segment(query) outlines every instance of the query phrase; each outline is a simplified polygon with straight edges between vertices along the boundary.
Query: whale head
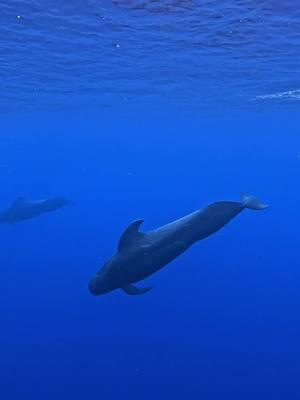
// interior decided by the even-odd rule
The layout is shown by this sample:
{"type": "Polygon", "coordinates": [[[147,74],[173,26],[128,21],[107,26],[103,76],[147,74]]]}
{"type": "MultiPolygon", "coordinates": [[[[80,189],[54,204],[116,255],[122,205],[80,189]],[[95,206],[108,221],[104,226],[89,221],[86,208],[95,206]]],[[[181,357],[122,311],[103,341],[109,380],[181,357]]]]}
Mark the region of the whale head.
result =
{"type": "Polygon", "coordinates": [[[108,293],[120,287],[119,282],[119,272],[118,274],[119,268],[119,264],[115,257],[112,257],[108,262],[104,264],[103,268],[92,277],[89,282],[88,286],[90,293],[96,296],[108,293]]]}

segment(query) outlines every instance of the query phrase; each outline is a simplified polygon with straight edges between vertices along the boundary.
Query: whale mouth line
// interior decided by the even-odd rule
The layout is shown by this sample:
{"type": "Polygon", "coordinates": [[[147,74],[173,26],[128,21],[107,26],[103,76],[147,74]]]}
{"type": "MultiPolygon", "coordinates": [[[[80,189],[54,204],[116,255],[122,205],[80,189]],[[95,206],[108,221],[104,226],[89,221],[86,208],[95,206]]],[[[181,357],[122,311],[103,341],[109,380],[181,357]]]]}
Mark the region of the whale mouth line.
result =
{"type": "Polygon", "coordinates": [[[96,274],[92,279],[91,278],[88,284],[88,288],[90,293],[95,296],[99,296],[110,292],[118,288],[112,285],[107,284],[107,282],[101,280],[100,282],[99,279],[96,274]]]}
{"type": "Polygon", "coordinates": [[[94,278],[93,278],[89,281],[88,286],[89,292],[93,295],[99,295],[98,291],[95,289],[95,285],[94,278]]]}

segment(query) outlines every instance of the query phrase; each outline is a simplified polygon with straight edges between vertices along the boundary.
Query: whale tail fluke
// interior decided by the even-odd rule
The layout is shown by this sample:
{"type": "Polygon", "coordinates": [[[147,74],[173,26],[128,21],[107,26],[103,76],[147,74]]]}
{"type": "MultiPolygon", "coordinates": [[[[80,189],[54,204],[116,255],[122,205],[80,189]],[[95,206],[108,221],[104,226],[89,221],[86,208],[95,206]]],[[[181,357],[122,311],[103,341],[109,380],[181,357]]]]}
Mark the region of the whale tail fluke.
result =
{"type": "Polygon", "coordinates": [[[269,207],[265,204],[260,201],[254,196],[250,196],[245,193],[242,193],[241,196],[242,203],[246,209],[247,208],[254,210],[263,210],[269,207]]]}

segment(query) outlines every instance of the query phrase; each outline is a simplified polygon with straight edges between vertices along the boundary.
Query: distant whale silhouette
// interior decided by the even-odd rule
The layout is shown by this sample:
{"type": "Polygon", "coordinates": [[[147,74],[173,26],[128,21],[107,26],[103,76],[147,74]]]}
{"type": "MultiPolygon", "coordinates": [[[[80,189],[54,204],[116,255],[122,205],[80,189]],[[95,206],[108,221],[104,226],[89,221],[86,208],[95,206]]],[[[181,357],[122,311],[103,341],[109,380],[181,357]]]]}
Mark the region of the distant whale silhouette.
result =
{"type": "Polygon", "coordinates": [[[72,202],[67,199],[63,198],[55,198],[42,200],[32,201],[28,201],[23,197],[19,197],[11,204],[10,208],[0,214],[0,223],[12,223],[33,218],[45,213],[51,212],[61,208],[72,202]]]}
{"type": "Polygon", "coordinates": [[[214,203],[206,207],[168,224],[146,233],[139,232],[139,228],[144,220],[137,220],[129,225],[122,235],[119,241],[117,252],[89,282],[89,290],[94,295],[99,295],[107,293],[119,288],[131,295],[143,294],[153,288],[152,287],[138,288],[132,285],[134,283],[144,279],[156,272],[176,258],[188,249],[194,243],[211,235],[219,230],[245,209],[260,210],[266,209],[268,206],[263,204],[253,196],[242,194],[241,202],[223,201],[214,203]]]}

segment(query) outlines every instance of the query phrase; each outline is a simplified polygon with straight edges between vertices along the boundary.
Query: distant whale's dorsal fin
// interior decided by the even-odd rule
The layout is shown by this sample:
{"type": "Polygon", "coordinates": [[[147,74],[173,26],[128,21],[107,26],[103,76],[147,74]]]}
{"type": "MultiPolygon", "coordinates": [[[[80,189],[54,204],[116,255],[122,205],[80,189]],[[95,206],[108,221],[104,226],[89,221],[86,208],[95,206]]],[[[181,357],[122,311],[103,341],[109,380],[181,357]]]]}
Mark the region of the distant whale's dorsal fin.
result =
{"type": "Polygon", "coordinates": [[[12,204],[12,208],[16,208],[21,207],[25,204],[26,200],[26,198],[22,196],[17,198],[16,198],[12,204]]]}
{"type": "Polygon", "coordinates": [[[124,286],[123,285],[122,289],[124,292],[130,295],[138,295],[143,294],[147,292],[153,288],[154,287],[139,288],[129,284],[124,286]]]}
{"type": "Polygon", "coordinates": [[[133,222],[125,229],[125,230],[121,236],[118,245],[118,251],[120,251],[128,246],[134,241],[145,234],[141,233],[143,232],[139,232],[139,229],[140,225],[145,221],[141,220],[137,220],[133,222]]]}

